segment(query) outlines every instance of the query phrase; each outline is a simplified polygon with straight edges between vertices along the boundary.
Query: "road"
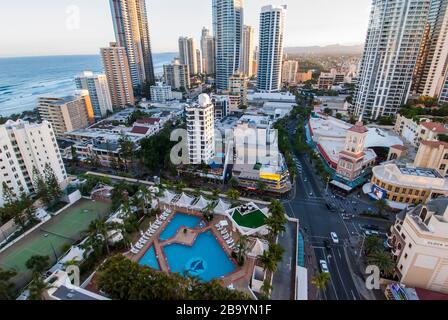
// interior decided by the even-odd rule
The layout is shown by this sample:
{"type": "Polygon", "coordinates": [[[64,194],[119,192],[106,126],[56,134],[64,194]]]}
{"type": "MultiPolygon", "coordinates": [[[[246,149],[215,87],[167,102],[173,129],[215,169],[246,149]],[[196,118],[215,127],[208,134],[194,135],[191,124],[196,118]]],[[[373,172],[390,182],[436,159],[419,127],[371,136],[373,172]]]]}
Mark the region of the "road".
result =
{"type": "MultiPolygon", "coordinates": [[[[331,300],[358,300],[363,299],[355,283],[346,253],[356,255],[359,251],[359,247],[352,248],[353,243],[362,243],[362,227],[367,224],[376,225],[384,232],[389,225],[387,221],[376,220],[360,217],[359,213],[372,207],[372,203],[365,199],[359,198],[355,195],[344,198],[335,197],[331,191],[326,192],[325,187],[317,178],[310,162],[304,154],[298,154],[295,159],[297,164],[298,174],[294,190],[290,199],[283,202],[289,216],[299,219],[301,229],[306,240],[311,244],[316,260],[313,268],[315,272],[320,272],[319,260],[325,260],[328,265],[331,279],[326,289],[320,295],[320,299],[331,300]],[[344,220],[341,213],[344,211],[356,215],[355,219],[344,220]],[[330,232],[337,232],[339,243],[333,243],[330,236],[330,232]],[[330,202],[337,210],[330,211],[325,204],[330,202]],[[324,242],[328,242],[329,247],[325,248],[324,242]]],[[[293,132],[295,123],[291,123],[288,132],[293,132]]]]}

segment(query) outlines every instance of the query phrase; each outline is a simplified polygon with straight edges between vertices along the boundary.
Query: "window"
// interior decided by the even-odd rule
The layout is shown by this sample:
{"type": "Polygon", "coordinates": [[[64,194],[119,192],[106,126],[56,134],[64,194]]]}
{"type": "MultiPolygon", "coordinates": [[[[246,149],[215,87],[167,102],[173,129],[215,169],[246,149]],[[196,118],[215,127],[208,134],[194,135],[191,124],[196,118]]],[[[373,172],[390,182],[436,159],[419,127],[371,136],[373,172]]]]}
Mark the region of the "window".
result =
{"type": "Polygon", "coordinates": [[[404,256],[404,259],[407,259],[408,255],[407,252],[404,256]]]}
{"type": "Polygon", "coordinates": [[[412,248],[412,244],[410,242],[408,245],[409,248],[412,248]]]}
{"type": "Polygon", "coordinates": [[[445,170],[446,169],[446,165],[445,164],[441,164],[439,168],[441,170],[445,170]]]}

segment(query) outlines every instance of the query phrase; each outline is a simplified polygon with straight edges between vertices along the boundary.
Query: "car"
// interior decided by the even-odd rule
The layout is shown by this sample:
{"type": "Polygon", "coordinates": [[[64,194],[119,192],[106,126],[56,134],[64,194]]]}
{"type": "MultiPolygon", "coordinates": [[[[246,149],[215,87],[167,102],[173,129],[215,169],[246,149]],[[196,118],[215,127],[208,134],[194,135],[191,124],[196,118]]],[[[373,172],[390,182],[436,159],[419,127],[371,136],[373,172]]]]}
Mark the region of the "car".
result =
{"type": "Polygon", "coordinates": [[[378,231],[370,230],[365,230],[364,234],[367,236],[378,236],[380,235],[378,231]]]}
{"type": "Polygon", "coordinates": [[[339,240],[337,234],[335,232],[331,232],[330,235],[333,242],[333,243],[338,244],[339,242],[339,240]]]}
{"type": "Polygon", "coordinates": [[[325,260],[320,260],[319,262],[321,271],[325,273],[329,273],[329,271],[327,263],[325,260]]]}
{"type": "Polygon", "coordinates": [[[311,192],[308,194],[311,196],[313,196],[313,193],[311,192]]]}
{"type": "Polygon", "coordinates": [[[375,225],[363,225],[363,228],[367,230],[370,230],[379,231],[379,227],[375,225]]]}
{"type": "Polygon", "coordinates": [[[308,181],[307,178],[304,178],[304,182],[307,182],[308,181]]]}

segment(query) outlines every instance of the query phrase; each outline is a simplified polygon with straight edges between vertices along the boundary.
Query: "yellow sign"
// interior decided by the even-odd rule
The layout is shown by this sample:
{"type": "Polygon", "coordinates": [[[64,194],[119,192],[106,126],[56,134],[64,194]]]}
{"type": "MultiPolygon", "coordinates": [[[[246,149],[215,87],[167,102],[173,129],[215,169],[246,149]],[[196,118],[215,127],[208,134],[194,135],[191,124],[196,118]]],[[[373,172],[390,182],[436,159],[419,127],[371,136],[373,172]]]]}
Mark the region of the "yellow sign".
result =
{"type": "Polygon", "coordinates": [[[263,179],[275,181],[280,181],[281,179],[281,178],[280,174],[271,173],[267,172],[260,172],[260,178],[263,179]]]}

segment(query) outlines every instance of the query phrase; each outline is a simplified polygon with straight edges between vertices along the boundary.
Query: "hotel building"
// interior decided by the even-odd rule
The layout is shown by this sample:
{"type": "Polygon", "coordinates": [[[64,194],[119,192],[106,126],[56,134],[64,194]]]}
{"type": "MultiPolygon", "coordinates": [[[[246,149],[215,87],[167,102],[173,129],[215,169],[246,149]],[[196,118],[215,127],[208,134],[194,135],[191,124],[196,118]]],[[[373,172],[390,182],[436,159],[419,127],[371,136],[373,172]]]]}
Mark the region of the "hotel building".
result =
{"type": "Polygon", "coordinates": [[[190,78],[189,73],[188,66],[180,63],[178,59],[175,59],[172,63],[163,66],[164,72],[164,79],[166,84],[170,85],[172,89],[179,90],[183,89],[187,91],[190,87],[190,78]]]}
{"type": "Polygon", "coordinates": [[[213,26],[213,33],[216,43],[216,87],[218,91],[223,91],[228,89],[228,81],[230,76],[241,69],[242,45],[243,23],[243,0],[212,0],[213,26]]]}
{"type": "Polygon", "coordinates": [[[431,0],[404,0],[400,1],[378,0],[373,0],[370,13],[370,18],[364,50],[360,64],[358,84],[354,96],[354,112],[357,117],[361,115],[366,118],[376,119],[382,116],[395,115],[398,110],[406,101],[411,88],[413,73],[419,53],[420,45],[425,29],[431,0]]]}
{"type": "Polygon", "coordinates": [[[95,119],[98,120],[105,117],[107,113],[113,111],[111,98],[107,80],[107,77],[104,75],[100,75],[94,74],[90,71],[85,71],[80,75],[75,78],[75,82],[77,89],[82,90],[88,90],[94,114],[95,119]]]}
{"type": "Polygon", "coordinates": [[[179,41],[179,59],[181,64],[188,66],[189,75],[192,76],[198,74],[198,64],[196,43],[194,39],[189,37],[180,37],[178,43],[179,41]]]}
{"type": "Polygon", "coordinates": [[[244,25],[243,29],[242,46],[242,64],[241,69],[242,73],[250,79],[253,75],[254,51],[254,28],[251,26],[244,25]]]}
{"type": "Polygon", "coordinates": [[[391,228],[390,236],[388,238],[388,244],[391,248],[396,262],[396,274],[399,278],[401,283],[408,287],[419,288],[442,293],[448,294],[448,198],[442,197],[430,201],[425,204],[420,204],[397,215],[396,222],[391,228]]]}
{"type": "Polygon", "coordinates": [[[34,193],[34,168],[43,176],[46,164],[50,164],[54,172],[59,183],[63,186],[67,179],[67,175],[59,149],[56,141],[56,137],[51,123],[44,120],[41,124],[27,122],[22,120],[13,121],[11,120],[0,126],[0,200],[0,207],[4,205],[3,192],[3,182],[17,197],[23,192],[27,194],[34,193]]]}
{"type": "Polygon", "coordinates": [[[215,72],[215,40],[211,34],[210,35],[210,30],[204,27],[202,30],[201,42],[202,60],[202,70],[204,74],[213,75],[215,72]]]}
{"type": "Polygon", "coordinates": [[[283,50],[284,23],[287,6],[275,6],[270,5],[262,7],[260,16],[259,43],[259,53],[257,79],[257,90],[264,92],[275,92],[281,90],[281,78],[283,50]]]}
{"type": "Polygon", "coordinates": [[[45,120],[51,123],[55,134],[58,137],[62,137],[66,132],[88,127],[94,123],[94,114],[88,91],[84,90],[80,90],[76,95],[60,98],[40,97],[38,101],[38,111],[42,120],[45,120]]]}
{"type": "Polygon", "coordinates": [[[214,122],[214,107],[210,98],[207,94],[200,94],[198,103],[187,105],[185,109],[187,122],[187,137],[189,156],[189,164],[195,164],[207,163],[214,157],[215,151],[214,122]]]}
{"type": "Polygon", "coordinates": [[[101,48],[101,53],[103,65],[106,75],[110,92],[113,107],[118,108],[123,108],[127,105],[135,105],[135,100],[133,91],[132,80],[127,58],[125,48],[119,46],[115,43],[110,43],[110,46],[105,48],[101,48]]]}
{"type": "Polygon", "coordinates": [[[150,39],[149,28],[147,19],[146,0],[110,0],[110,4],[113,23],[116,41],[119,47],[125,48],[131,75],[132,85],[135,88],[140,88],[142,84],[146,81],[152,85],[155,81],[150,39]]]}

